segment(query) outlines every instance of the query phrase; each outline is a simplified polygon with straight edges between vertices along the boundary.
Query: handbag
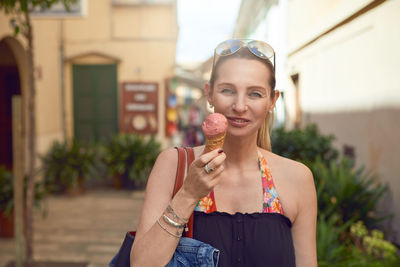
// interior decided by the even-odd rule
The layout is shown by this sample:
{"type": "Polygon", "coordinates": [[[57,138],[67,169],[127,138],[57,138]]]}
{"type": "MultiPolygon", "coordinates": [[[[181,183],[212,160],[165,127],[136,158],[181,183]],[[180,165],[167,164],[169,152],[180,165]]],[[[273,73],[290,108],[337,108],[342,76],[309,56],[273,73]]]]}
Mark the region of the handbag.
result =
{"type": "MultiPolygon", "coordinates": [[[[181,147],[176,147],[178,154],[178,160],[177,169],[174,188],[173,193],[173,197],[181,187],[183,183],[185,172],[185,161],[187,170],[194,159],[194,153],[192,148],[188,147],[183,148],[181,147]]],[[[111,267],[130,267],[130,254],[136,232],[134,231],[130,231],[126,233],[126,234],[123,242],[118,252],[108,265],[111,267]]],[[[192,213],[188,222],[188,230],[185,234],[186,237],[193,238],[193,213],[192,213]]]]}

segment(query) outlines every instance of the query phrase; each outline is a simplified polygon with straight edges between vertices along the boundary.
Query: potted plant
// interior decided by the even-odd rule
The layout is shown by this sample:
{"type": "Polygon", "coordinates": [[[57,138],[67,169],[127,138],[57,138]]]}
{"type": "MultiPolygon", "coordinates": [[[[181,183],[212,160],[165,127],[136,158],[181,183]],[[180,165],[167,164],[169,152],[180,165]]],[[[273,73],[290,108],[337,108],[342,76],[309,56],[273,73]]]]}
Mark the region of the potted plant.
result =
{"type": "MultiPolygon", "coordinates": [[[[3,237],[12,238],[14,235],[14,199],[13,192],[14,188],[12,172],[5,167],[0,165],[0,236],[3,237]]],[[[36,182],[35,185],[34,204],[36,208],[40,208],[41,201],[44,197],[45,193],[42,185],[40,182],[36,182]]],[[[24,192],[26,192],[26,179],[24,179],[24,192]]]]}
{"type": "Polygon", "coordinates": [[[88,145],[85,145],[74,139],[70,145],[68,142],[54,142],[47,153],[41,157],[42,163],[42,168],[44,179],[44,183],[46,188],[49,192],[58,193],[79,194],[84,192],[84,180],[87,178],[91,168],[93,167],[95,159],[95,153],[93,148],[88,145]]]}
{"type": "Polygon", "coordinates": [[[0,236],[5,237],[13,237],[13,227],[12,229],[13,221],[13,217],[11,213],[12,208],[13,204],[13,184],[12,173],[5,168],[4,166],[0,166],[0,236]]]}
{"type": "Polygon", "coordinates": [[[130,189],[143,186],[160,151],[160,144],[152,137],[147,139],[139,135],[129,134],[123,134],[123,133],[114,136],[105,147],[105,152],[103,158],[109,169],[110,174],[114,177],[114,186],[117,188],[125,188],[130,189]]]}

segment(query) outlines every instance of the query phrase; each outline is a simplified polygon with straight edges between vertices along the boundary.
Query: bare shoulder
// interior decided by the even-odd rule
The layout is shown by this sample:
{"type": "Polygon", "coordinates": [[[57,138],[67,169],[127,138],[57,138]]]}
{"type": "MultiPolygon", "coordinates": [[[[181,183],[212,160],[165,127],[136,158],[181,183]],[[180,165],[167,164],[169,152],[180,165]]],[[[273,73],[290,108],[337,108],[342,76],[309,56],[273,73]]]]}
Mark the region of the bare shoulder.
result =
{"type": "Polygon", "coordinates": [[[259,148],[262,153],[266,159],[270,168],[272,173],[279,173],[279,177],[284,177],[287,181],[296,186],[301,185],[314,184],[313,176],[311,170],[307,166],[300,162],[290,159],[281,156],[266,150],[259,148]]]}
{"type": "Polygon", "coordinates": [[[165,150],[164,150],[159,154],[153,167],[152,174],[151,172],[150,178],[153,178],[155,173],[157,177],[158,171],[162,171],[163,173],[168,175],[163,175],[163,177],[167,176],[168,177],[175,177],[176,175],[176,168],[178,160],[178,154],[176,149],[174,148],[170,148],[165,150]]]}
{"type": "Polygon", "coordinates": [[[173,148],[169,148],[161,152],[158,156],[150,174],[147,182],[145,199],[149,198],[150,195],[165,195],[169,197],[172,196],[173,186],[175,180],[178,158],[177,154],[177,150],[173,148]]]}
{"type": "Polygon", "coordinates": [[[167,149],[162,151],[158,156],[155,164],[162,164],[173,161],[177,162],[178,157],[177,156],[177,150],[174,148],[169,148],[167,149]]]}

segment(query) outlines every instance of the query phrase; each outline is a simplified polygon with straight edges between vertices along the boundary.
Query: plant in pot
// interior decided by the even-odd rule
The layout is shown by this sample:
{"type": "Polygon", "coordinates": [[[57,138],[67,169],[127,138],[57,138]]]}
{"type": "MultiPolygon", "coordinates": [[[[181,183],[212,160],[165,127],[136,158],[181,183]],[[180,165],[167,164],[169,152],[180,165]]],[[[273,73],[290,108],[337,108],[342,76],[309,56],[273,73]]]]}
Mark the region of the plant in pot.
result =
{"type": "Polygon", "coordinates": [[[47,191],[54,193],[80,194],[84,192],[84,181],[88,176],[91,169],[94,165],[95,157],[94,149],[90,146],[79,142],[74,139],[70,145],[68,142],[54,142],[47,153],[43,156],[41,156],[43,176],[44,178],[44,184],[47,191]]]}
{"type": "Polygon", "coordinates": [[[12,209],[13,205],[13,182],[12,173],[5,168],[4,166],[0,166],[0,236],[5,237],[13,237],[13,227],[12,229],[13,221],[12,209]]]}
{"type": "MultiPolygon", "coordinates": [[[[8,170],[5,166],[0,166],[0,236],[3,237],[12,238],[14,235],[14,197],[13,193],[14,187],[13,176],[12,172],[8,170]]],[[[41,207],[41,202],[45,196],[45,192],[43,189],[43,185],[40,181],[35,183],[34,200],[34,205],[37,209],[41,207]]],[[[27,181],[28,180],[24,179],[24,196],[26,192],[27,181]]],[[[43,210],[43,215],[45,215],[45,210],[43,210]]]]}
{"type": "Polygon", "coordinates": [[[143,187],[154,163],[160,151],[160,144],[152,137],[147,139],[139,135],[121,133],[113,137],[106,146],[103,158],[109,169],[110,174],[114,177],[114,186],[119,189],[121,188],[130,189],[143,187]]]}

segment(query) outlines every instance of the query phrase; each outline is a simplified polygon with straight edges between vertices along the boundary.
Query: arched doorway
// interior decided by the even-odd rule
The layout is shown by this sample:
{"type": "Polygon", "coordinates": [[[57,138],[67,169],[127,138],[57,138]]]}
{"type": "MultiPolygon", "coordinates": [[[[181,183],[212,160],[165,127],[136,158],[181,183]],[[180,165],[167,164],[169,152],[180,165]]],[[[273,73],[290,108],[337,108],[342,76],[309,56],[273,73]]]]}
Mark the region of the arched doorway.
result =
{"type": "Polygon", "coordinates": [[[4,39],[0,41],[0,149],[0,164],[6,167],[7,169],[12,170],[13,164],[12,135],[12,97],[15,95],[21,95],[21,89],[20,76],[19,74],[17,60],[7,41],[4,39]]]}

